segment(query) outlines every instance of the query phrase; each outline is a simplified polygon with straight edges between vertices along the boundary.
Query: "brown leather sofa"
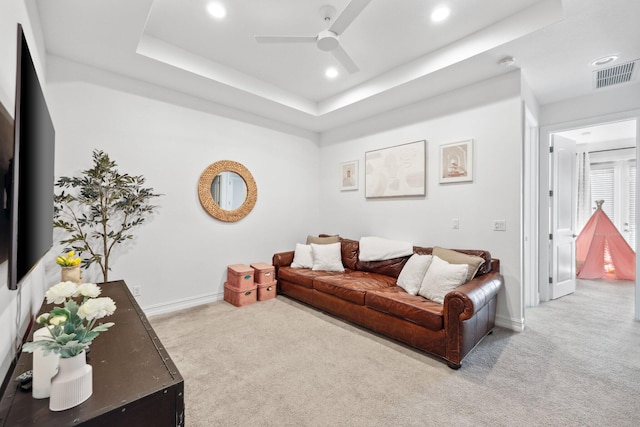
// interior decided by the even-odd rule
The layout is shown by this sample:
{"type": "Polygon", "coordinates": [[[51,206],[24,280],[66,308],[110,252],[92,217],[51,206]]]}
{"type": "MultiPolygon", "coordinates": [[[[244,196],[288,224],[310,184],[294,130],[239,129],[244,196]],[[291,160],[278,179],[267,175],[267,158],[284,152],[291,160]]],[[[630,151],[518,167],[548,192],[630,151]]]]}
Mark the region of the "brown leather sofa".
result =
{"type": "MultiPolygon", "coordinates": [[[[457,250],[463,253],[482,257],[485,261],[471,280],[448,293],[442,305],[420,296],[412,296],[396,285],[396,280],[410,256],[381,261],[362,262],[358,259],[359,241],[341,238],[341,254],[345,272],[314,271],[307,268],[290,268],[295,251],[276,253],[273,257],[279,293],[295,299],[443,359],[452,369],[458,369],[466,355],[495,327],[496,297],[504,281],[499,271],[499,260],[491,258],[490,252],[479,250],[457,250]]],[[[414,247],[414,252],[423,255],[431,254],[432,248],[414,247]]]]}

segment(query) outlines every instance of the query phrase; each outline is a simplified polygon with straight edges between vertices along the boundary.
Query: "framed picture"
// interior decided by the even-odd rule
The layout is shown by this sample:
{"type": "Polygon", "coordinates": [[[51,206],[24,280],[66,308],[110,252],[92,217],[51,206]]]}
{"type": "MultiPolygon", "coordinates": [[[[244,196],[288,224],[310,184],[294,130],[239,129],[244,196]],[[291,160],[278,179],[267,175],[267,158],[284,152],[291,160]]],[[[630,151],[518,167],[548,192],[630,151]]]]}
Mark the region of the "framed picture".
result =
{"type": "Polygon", "coordinates": [[[473,181],[473,139],[441,145],[439,157],[440,170],[439,183],[447,183],[473,181]]]}
{"type": "Polygon", "coordinates": [[[352,161],[342,162],[340,166],[340,191],[358,190],[358,163],[357,159],[352,161]]]}
{"type": "Polygon", "coordinates": [[[365,197],[370,198],[408,196],[424,196],[426,187],[426,140],[414,142],[367,152],[365,154],[365,197]]]}

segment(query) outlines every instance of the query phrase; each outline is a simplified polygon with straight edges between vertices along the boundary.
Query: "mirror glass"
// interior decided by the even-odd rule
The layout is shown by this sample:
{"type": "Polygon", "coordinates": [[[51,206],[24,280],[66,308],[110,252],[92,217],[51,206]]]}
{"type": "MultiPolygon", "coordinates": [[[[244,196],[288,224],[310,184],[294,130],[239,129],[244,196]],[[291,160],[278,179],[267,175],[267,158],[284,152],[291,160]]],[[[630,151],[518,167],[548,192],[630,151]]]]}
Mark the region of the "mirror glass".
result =
{"type": "Polygon", "coordinates": [[[215,203],[222,209],[229,211],[237,209],[244,204],[247,194],[247,187],[245,182],[241,176],[235,172],[225,171],[215,176],[212,182],[211,189],[211,194],[215,203]]]}

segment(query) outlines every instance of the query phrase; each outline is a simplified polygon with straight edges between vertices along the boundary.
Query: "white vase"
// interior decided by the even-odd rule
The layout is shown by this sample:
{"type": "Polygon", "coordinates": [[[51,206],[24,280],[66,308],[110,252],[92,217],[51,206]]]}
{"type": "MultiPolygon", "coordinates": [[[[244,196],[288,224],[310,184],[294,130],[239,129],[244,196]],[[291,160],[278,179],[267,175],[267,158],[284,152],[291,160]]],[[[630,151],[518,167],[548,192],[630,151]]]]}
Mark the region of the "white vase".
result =
{"type": "MultiPolygon", "coordinates": [[[[32,388],[32,396],[36,399],[48,398],[50,395],[50,390],[52,377],[56,374],[58,367],[58,363],[59,355],[52,352],[45,356],[40,348],[33,351],[33,365],[32,388]]],[[[46,327],[42,327],[33,333],[33,341],[38,341],[51,336],[46,327]]]]}
{"type": "Polygon", "coordinates": [[[49,408],[52,411],[62,411],[71,408],[80,404],[89,398],[92,393],[92,367],[86,363],[86,351],[70,358],[60,358],[58,373],[53,379],[51,385],[49,408]]]}

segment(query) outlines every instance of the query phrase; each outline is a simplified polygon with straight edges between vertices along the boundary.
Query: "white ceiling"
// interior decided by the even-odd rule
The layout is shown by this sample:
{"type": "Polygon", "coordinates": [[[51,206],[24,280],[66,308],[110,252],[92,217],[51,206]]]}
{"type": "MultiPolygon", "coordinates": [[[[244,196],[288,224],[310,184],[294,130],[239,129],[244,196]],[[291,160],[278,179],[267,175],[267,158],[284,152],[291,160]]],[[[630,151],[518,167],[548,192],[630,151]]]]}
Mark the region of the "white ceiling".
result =
{"type": "Polygon", "coordinates": [[[323,132],[513,70],[498,63],[504,57],[513,56],[541,105],[593,93],[593,60],[613,53],[620,57],[612,66],[640,58],[640,0],[372,0],[340,37],[341,44],[361,69],[358,73],[348,75],[330,53],[321,51],[313,44],[257,44],[253,35],[314,35],[328,26],[318,12],[325,3],[334,6],[339,15],[350,0],[217,0],[226,6],[227,18],[215,21],[205,10],[209,0],[38,0],[37,4],[47,53],[130,77],[312,132],[323,132]],[[447,21],[436,24],[428,19],[432,9],[441,4],[448,4],[453,12],[447,21]],[[336,80],[328,81],[323,72],[330,64],[342,71],[336,80]]]}

